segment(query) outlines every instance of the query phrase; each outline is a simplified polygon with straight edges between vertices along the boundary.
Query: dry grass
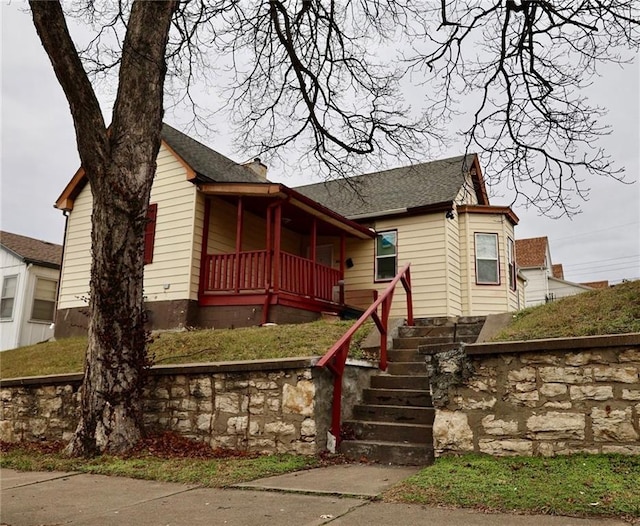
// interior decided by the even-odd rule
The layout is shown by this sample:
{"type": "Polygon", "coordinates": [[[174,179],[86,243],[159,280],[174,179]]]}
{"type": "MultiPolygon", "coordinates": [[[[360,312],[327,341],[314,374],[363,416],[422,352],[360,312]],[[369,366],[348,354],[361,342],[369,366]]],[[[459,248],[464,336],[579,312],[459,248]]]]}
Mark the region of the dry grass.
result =
{"type": "Polygon", "coordinates": [[[526,309],[516,314],[514,321],[493,339],[497,341],[508,341],[563,337],[572,337],[640,332],[640,280],[621,284],[607,289],[596,290],[565,298],[540,306],[526,309]]]}
{"type": "MultiPolygon", "coordinates": [[[[154,364],[175,364],[266,359],[323,355],[348,329],[354,321],[341,321],[335,322],[319,321],[314,323],[221,330],[208,330],[173,332],[163,332],[155,335],[149,347],[149,354],[154,364]]],[[[0,354],[0,378],[9,378],[82,372],[87,338],[70,338],[6,351],[0,354]]],[[[360,344],[373,327],[371,322],[355,333],[351,346],[351,356],[361,356],[360,344]]]]}

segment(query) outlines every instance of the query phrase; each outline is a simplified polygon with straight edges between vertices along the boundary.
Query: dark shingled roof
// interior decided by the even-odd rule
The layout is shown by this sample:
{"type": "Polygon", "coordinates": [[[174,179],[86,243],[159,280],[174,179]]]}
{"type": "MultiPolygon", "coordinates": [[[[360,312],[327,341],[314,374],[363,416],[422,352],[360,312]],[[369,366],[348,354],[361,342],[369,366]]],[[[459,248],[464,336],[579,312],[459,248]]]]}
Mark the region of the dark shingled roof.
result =
{"type": "Polygon", "coordinates": [[[337,180],[298,187],[295,190],[346,217],[370,216],[394,210],[410,209],[454,201],[464,183],[464,176],[471,168],[474,158],[474,154],[392,169],[354,177],[344,180],[337,180]]]}
{"type": "Polygon", "coordinates": [[[169,145],[198,175],[201,180],[209,182],[265,182],[265,179],[261,177],[250,169],[243,166],[186,135],[165,123],[162,129],[162,137],[169,145]]]}
{"type": "Polygon", "coordinates": [[[60,245],[12,233],[0,231],[0,244],[20,258],[26,263],[40,264],[44,266],[59,268],[62,260],[62,246],[60,245]]]}

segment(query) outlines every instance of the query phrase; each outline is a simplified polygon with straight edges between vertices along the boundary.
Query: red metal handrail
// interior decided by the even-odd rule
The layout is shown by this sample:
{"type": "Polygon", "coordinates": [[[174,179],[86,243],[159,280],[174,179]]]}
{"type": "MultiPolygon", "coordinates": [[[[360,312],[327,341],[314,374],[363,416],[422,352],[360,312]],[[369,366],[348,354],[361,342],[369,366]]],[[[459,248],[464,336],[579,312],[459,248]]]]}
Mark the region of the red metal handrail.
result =
{"type": "Polygon", "coordinates": [[[394,292],[398,282],[402,283],[406,293],[407,307],[407,325],[413,325],[413,313],[410,272],[410,263],[407,263],[398,273],[386,288],[356,322],[331,348],[317,363],[316,367],[326,367],[334,374],[331,433],[335,440],[336,448],[341,440],[341,403],[343,374],[352,336],[364,323],[369,317],[373,319],[380,333],[380,349],[379,368],[385,371],[387,367],[387,345],[388,321],[394,292]],[[381,304],[382,310],[380,317],[377,312],[381,304]]]}

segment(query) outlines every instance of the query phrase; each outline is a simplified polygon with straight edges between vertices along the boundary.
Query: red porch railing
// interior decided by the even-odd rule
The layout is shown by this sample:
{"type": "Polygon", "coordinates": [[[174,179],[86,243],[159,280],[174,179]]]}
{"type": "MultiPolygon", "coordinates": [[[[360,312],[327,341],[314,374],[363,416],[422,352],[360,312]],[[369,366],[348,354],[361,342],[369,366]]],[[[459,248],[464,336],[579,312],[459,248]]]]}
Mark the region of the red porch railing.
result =
{"type": "Polygon", "coordinates": [[[352,336],[370,316],[373,319],[380,333],[380,351],[379,366],[382,371],[387,369],[387,348],[388,320],[394,291],[399,281],[401,282],[406,292],[407,310],[407,321],[408,325],[413,325],[413,313],[410,274],[410,264],[406,264],[398,273],[386,288],[356,322],[331,348],[319,361],[315,366],[320,367],[327,367],[333,374],[334,378],[331,433],[335,440],[336,448],[341,440],[341,402],[343,374],[352,336]],[[377,308],[381,306],[382,311],[380,316],[377,308]]]}
{"type": "Polygon", "coordinates": [[[278,290],[298,295],[333,302],[333,289],[340,281],[340,271],[292,254],[280,252],[277,281],[273,270],[274,266],[270,261],[266,250],[224,254],[211,254],[206,256],[204,264],[204,291],[237,293],[252,290],[278,290]]]}

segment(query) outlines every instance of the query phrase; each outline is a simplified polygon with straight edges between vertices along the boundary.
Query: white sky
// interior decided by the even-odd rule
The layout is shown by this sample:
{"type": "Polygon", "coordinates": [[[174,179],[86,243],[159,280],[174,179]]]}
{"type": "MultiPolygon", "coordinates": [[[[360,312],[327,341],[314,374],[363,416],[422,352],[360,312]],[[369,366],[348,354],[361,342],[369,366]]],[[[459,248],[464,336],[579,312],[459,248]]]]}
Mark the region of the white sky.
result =
{"type": "MultiPolygon", "coordinates": [[[[63,239],[64,217],[52,205],[79,166],[73,127],[67,102],[38,39],[29,16],[23,12],[24,3],[3,1],[2,8],[1,98],[0,229],[58,243],[63,239]]],[[[610,179],[595,179],[587,182],[591,189],[590,200],[581,204],[582,213],[571,220],[565,218],[554,220],[538,216],[535,211],[528,211],[516,204],[513,209],[521,219],[516,231],[517,238],[548,236],[553,263],[563,263],[565,279],[578,282],[605,280],[612,282],[640,278],[640,60],[636,59],[634,64],[623,69],[612,67],[602,68],[602,76],[588,92],[593,101],[609,110],[607,121],[613,128],[612,134],[601,142],[612,157],[627,169],[627,179],[634,184],[625,185],[610,179]]],[[[202,142],[240,162],[253,157],[249,151],[243,159],[234,154],[234,147],[226,130],[222,128],[216,138],[202,142]]],[[[287,176],[278,166],[270,167],[269,179],[293,186],[317,181],[310,175],[287,176]]],[[[493,205],[509,204],[510,198],[497,196],[490,199],[493,205]]],[[[442,152],[442,157],[458,155],[463,151],[452,149],[442,152]]],[[[491,177],[490,167],[483,166],[485,177],[491,177]]]]}

